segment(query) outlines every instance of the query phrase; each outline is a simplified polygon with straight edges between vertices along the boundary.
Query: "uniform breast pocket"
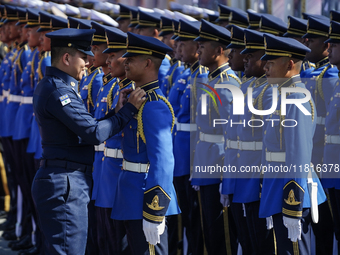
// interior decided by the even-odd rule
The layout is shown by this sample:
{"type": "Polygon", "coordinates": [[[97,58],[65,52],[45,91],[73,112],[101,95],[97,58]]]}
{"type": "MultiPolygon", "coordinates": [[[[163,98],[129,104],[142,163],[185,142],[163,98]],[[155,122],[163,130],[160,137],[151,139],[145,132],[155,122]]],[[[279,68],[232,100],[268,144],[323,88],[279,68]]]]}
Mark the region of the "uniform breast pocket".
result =
{"type": "Polygon", "coordinates": [[[129,123],[124,129],[122,133],[123,139],[123,146],[133,148],[137,146],[137,121],[135,120],[131,121],[129,123]]]}

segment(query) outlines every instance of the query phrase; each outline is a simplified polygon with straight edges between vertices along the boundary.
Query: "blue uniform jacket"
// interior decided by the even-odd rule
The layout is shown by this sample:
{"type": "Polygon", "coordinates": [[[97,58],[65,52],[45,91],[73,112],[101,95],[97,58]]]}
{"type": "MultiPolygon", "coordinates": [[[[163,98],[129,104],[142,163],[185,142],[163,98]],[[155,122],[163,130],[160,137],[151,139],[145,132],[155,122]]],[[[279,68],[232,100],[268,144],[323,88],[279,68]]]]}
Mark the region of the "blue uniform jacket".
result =
{"type": "MultiPolygon", "coordinates": [[[[281,121],[274,121],[266,126],[266,132],[264,133],[263,144],[266,153],[273,152],[285,152],[285,162],[280,162],[270,161],[268,158],[265,163],[269,170],[269,166],[275,167],[286,166],[287,172],[281,171],[264,172],[262,186],[259,215],[262,218],[271,216],[280,213],[287,217],[298,218],[302,218],[302,208],[310,208],[310,198],[307,186],[307,177],[311,162],[313,138],[316,124],[315,106],[312,100],[302,105],[313,115],[305,115],[294,104],[287,104],[285,120],[292,119],[299,123],[294,127],[283,127],[280,123],[283,120],[280,114],[281,110],[281,99],[279,96],[278,101],[278,106],[273,114],[268,119],[276,119],[281,121]],[[305,166],[308,170],[304,172],[305,166]]],[[[283,86],[287,86],[305,88],[304,84],[301,81],[299,75],[297,75],[288,80],[283,86]]],[[[318,204],[324,203],[326,197],[319,180],[314,173],[313,180],[318,183],[318,204]]],[[[306,96],[301,93],[292,93],[287,96],[288,99],[300,99],[306,96]]],[[[293,121],[288,121],[286,125],[293,125],[293,121]]],[[[265,106],[265,110],[271,107],[265,106]]]]}
{"type": "Polygon", "coordinates": [[[104,75],[100,68],[96,68],[92,65],[88,70],[87,76],[82,79],[79,86],[79,91],[82,99],[83,99],[86,109],[92,114],[94,114],[94,110],[99,89],[101,88],[103,82],[102,81],[104,75]],[[89,97],[88,93],[89,92],[89,90],[91,92],[89,97]]]}
{"type": "Polygon", "coordinates": [[[43,158],[48,159],[60,159],[88,165],[92,165],[94,156],[94,152],[93,145],[99,144],[120,131],[129,121],[137,111],[134,106],[128,103],[116,114],[101,121],[96,121],[86,110],[81,99],[77,93],[77,85],[78,81],[55,67],[47,67],[45,76],[37,86],[33,98],[33,105],[36,118],[38,122],[42,139],[43,151],[43,158]]]}
{"type": "MultiPolygon", "coordinates": [[[[261,163],[262,147],[255,150],[247,150],[239,149],[237,155],[237,169],[239,172],[235,175],[239,178],[236,179],[234,196],[233,197],[233,201],[239,203],[247,203],[257,201],[261,198],[259,197],[260,189],[260,172],[248,173],[241,172],[247,167],[251,168],[256,166],[260,167],[261,163]]],[[[245,96],[245,104],[244,115],[240,117],[240,122],[242,121],[244,124],[237,125],[237,139],[240,143],[244,142],[246,143],[253,142],[262,143],[262,126],[257,122],[251,123],[251,125],[255,126],[259,125],[260,127],[252,127],[247,124],[252,118],[261,119],[261,117],[252,114],[248,108],[248,98],[249,96],[246,89],[245,96]]],[[[257,103],[260,95],[267,82],[265,75],[250,82],[249,87],[253,87],[252,100],[254,108],[258,109],[257,103]]]]}
{"type": "MultiPolygon", "coordinates": [[[[218,166],[222,167],[224,163],[225,150],[224,149],[224,139],[219,142],[212,142],[202,141],[199,139],[196,144],[193,167],[194,167],[193,172],[192,185],[198,185],[200,186],[220,183],[223,173],[217,171],[213,174],[205,170],[212,166],[218,166]]],[[[228,119],[231,113],[233,97],[231,92],[225,88],[218,88],[216,90],[221,99],[222,103],[222,106],[218,99],[216,105],[211,98],[207,99],[207,115],[201,115],[202,100],[199,100],[197,106],[197,114],[196,119],[198,136],[199,138],[200,133],[216,135],[223,137],[223,139],[226,129],[226,125],[219,125],[213,126],[213,119],[228,119]]],[[[239,79],[227,64],[222,65],[215,70],[209,73],[208,80],[209,78],[209,85],[214,88],[216,84],[230,84],[239,87],[241,83],[239,79]]],[[[206,89],[204,83],[201,88],[206,89]]]]}
{"type": "Polygon", "coordinates": [[[323,160],[324,140],[324,126],[327,109],[326,108],[332,95],[336,82],[338,78],[338,69],[330,64],[328,57],[323,60],[317,63],[316,64],[316,68],[312,72],[305,76],[305,87],[309,90],[314,101],[316,106],[317,117],[317,121],[316,130],[314,135],[313,142],[312,163],[315,165],[322,164],[323,160]]]}
{"type": "Polygon", "coordinates": [[[162,92],[167,98],[169,95],[169,93],[174,84],[177,80],[178,76],[183,72],[185,68],[182,64],[181,61],[175,59],[171,59],[170,62],[171,66],[163,80],[161,87],[162,92]]]}
{"type": "Polygon", "coordinates": [[[162,84],[164,81],[168,71],[169,71],[171,65],[170,62],[171,59],[170,56],[166,55],[166,56],[163,60],[159,69],[158,76],[159,83],[162,84]]]}
{"type": "Polygon", "coordinates": [[[24,69],[20,83],[21,91],[21,95],[23,98],[22,103],[21,103],[16,115],[15,122],[19,128],[15,129],[13,135],[13,140],[18,140],[22,139],[29,138],[31,130],[31,126],[33,115],[33,94],[35,86],[34,87],[34,82],[35,66],[39,59],[39,52],[36,47],[30,54],[28,58],[28,62],[24,69]]]}
{"type": "MultiPolygon", "coordinates": [[[[96,103],[94,111],[94,118],[99,119],[103,118],[108,112],[109,109],[108,104],[108,96],[112,90],[114,95],[119,87],[117,79],[111,76],[111,73],[107,73],[109,74],[104,75],[102,81],[102,85],[99,91],[96,99],[96,103]]],[[[93,174],[92,172],[93,181],[92,200],[96,200],[97,198],[100,177],[102,169],[102,163],[104,158],[104,154],[103,150],[99,150],[95,152],[93,167],[93,174]]]]}
{"type": "Polygon", "coordinates": [[[129,220],[144,219],[151,222],[159,223],[163,220],[165,215],[171,215],[180,213],[177,202],[176,193],[173,184],[173,176],[174,162],[171,133],[174,122],[174,115],[170,103],[166,100],[159,87],[158,81],[154,81],[141,86],[147,94],[147,101],[140,109],[137,118],[130,121],[123,131],[122,149],[125,161],[137,163],[149,164],[149,168],[148,173],[138,173],[125,170],[120,173],[115,197],[111,217],[118,220],[129,220]]]}
{"type": "MultiPolygon", "coordinates": [[[[225,151],[224,166],[227,166],[229,171],[223,172],[222,187],[221,193],[226,195],[233,194],[235,189],[236,175],[235,169],[237,172],[237,159],[238,149],[232,148],[227,147],[227,140],[236,141],[237,139],[237,125],[230,125],[230,120],[234,123],[238,123],[240,116],[238,115],[233,115],[233,114],[229,116],[227,127],[224,134],[225,138],[225,151]]],[[[244,81],[241,86],[241,91],[245,94],[248,87],[255,78],[251,77],[244,81]]],[[[232,106],[231,112],[234,110],[232,106]]]]}
{"type": "MultiPolygon", "coordinates": [[[[118,178],[121,171],[122,163],[122,158],[118,158],[106,157],[104,153],[101,171],[98,180],[97,195],[95,205],[100,207],[107,208],[112,208],[113,200],[115,195],[118,178]]],[[[117,77],[117,82],[119,86],[112,86],[107,96],[107,106],[108,110],[113,110],[118,102],[120,90],[128,88],[132,86],[132,81],[128,79],[119,80],[117,77]]],[[[122,138],[121,133],[123,132],[120,132],[105,141],[105,146],[104,151],[108,149],[116,149],[121,150],[121,142],[122,138]]]]}
{"type": "Polygon", "coordinates": [[[31,52],[26,43],[23,43],[18,46],[19,48],[17,52],[13,56],[12,67],[9,86],[10,93],[5,111],[4,117],[6,120],[4,127],[4,136],[6,137],[13,136],[16,129],[21,128],[15,124],[15,120],[18,109],[21,102],[17,98],[21,98],[21,91],[20,82],[23,70],[29,61],[28,58],[31,52]]]}
{"type": "Polygon", "coordinates": [[[340,90],[339,81],[336,81],[335,88],[329,103],[325,121],[325,142],[323,158],[324,157],[323,165],[315,166],[320,172],[321,180],[322,184],[324,188],[333,188],[340,189],[340,183],[338,178],[334,178],[338,175],[336,171],[339,170],[339,166],[340,144],[327,142],[326,136],[340,136],[340,90]],[[334,166],[331,169],[331,164],[334,166]]]}
{"type": "MultiPolygon", "coordinates": [[[[31,124],[31,130],[29,138],[29,142],[27,148],[27,152],[30,153],[34,153],[34,158],[39,160],[42,156],[42,149],[41,138],[37,121],[36,120],[34,112],[31,124]]],[[[51,53],[49,50],[48,52],[44,52],[40,54],[40,60],[35,63],[34,64],[35,75],[34,80],[34,90],[39,82],[42,80],[45,75],[45,71],[47,66],[51,66],[51,53]]]]}

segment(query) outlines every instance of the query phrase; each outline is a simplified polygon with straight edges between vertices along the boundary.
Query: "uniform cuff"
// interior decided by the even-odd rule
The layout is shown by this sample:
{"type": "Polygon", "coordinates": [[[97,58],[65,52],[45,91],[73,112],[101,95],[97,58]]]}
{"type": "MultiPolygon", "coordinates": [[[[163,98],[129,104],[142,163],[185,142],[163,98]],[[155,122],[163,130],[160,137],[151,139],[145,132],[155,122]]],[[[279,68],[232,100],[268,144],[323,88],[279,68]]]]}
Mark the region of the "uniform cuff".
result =
{"type": "Polygon", "coordinates": [[[127,103],[118,111],[123,113],[127,116],[132,117],[138,113],[138,109],[135,106],[128,102],[129,103],[127,103]]]}
{"type": "Polygon", "coordinates": [[[156,186],[144,192],[143,214],[143,219],[150,222],[155,223],[161,223],[163,220],[167,211],[171,199],[170,197],[160,186],[156,186]]]}
{"type": "Polygon", "coordinates": [[[291,180],[284,186],[283,191],[283,197],[282,212],[284,216],[291,218],[296,218],[298,219],[302,218],[303,204],[304,194],[304,190],[298,183],[293,180],[291,180]]]}

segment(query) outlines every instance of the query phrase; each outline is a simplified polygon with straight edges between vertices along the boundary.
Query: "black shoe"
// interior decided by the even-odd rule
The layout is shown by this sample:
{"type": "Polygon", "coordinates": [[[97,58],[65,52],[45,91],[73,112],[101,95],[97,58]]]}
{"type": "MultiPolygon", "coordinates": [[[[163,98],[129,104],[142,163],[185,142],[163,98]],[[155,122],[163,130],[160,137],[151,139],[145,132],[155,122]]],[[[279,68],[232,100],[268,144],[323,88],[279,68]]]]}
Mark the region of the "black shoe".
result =
{"type": "Polygon", "coordinates": [[[18,255],[32,255],[39,254],[39,249],[35,246],[34,246],[29,249],[23,250],[18,253],[18,255]]]}
{"type": "Polygon", "coordinates": [[[2,234],[2,237],[6,240],[8,241],[17,240],[17,237],[15,233],[15,230],[10,230],[12,231],[7,231],[2,234]]]}
{"type": "Polygon", "coordinates": [[[8,221],[3,222],[5,223],[0,224],[0,230],[7,231],[15,229],[15,224],[12,223],[8,221]]]}
{"type": "Polygon", "coordinates": [[[19,243],[21,240],[22,239],[18,239],[18,240],[11,241],[8,243],[8,247],[10,248],[15,244],[19,243]]]}
{"type": "Polygon", "coordinates": [[[1,210],[0,213],[0,218],[5,218],[7,216],[7,212],[3,210],[1,210]]]}
{"type": "Polygon", "coordinates": [[[31,236],[29,235],[27,235],[23,237],[18,243],[14,243],[11,248],[13,251],[17,251],[27,249],[32,247],[31,238],[31,236]]]}

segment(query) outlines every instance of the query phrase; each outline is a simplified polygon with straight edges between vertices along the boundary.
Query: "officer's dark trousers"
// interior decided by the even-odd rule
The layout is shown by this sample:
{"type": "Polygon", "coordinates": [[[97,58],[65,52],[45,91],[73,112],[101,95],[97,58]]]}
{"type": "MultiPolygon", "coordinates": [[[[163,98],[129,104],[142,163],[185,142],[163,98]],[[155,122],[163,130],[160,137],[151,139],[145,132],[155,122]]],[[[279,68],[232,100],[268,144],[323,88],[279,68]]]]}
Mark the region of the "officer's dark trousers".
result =
{"type": "Polygon", "coordinates": [[[46,254],[52,255],[56,254],[71,255],[84,255],[87,239],[88,219],[88,212],[87,207],[90,200],[90,190],[92,183],[92,168],[88,166],[85,172],[57,167],[42,166],[38,171],[33,182],[32,189],[32,193],[38,216],[40,228],[45,238],[46,254]]]}
{"type": "Polygon", "coordinates": [[[335,236],[338,242],[338,254],[340,254],[340,190],[333,188],[329,189],[328,190],[328,191],[330,199],[332,211],[334,224],[334,228],[335,236]]]}
{"type": "Polygon", "coordinates": [[[225,234],[223,212],[223,208],[220,202],[219,184],[212,184],[214,185],[200,186],[200,191],[199,191],[201,202],[202,211],[203,227],[203,231],[204,239],[207,251],[209,255],[213,255],[218,254],[222,255],[227,254],[226,249],[226,239],[225,234]]]}
{"type": "Polygon", "coordinates": [[[125,220],[127,221],[122,221],[125,227],[126,232],[129,246],[133,255],[168,255],[168,245],[167,226],[165,226],[165,231],[160,237],[160,242],[155,246],[149,244],[146,240],[143,230],[142,224],[142,220],[125,220]]]}
{"type": "MultiPolygon", "coordinates": [[[[252,255],[252,246],[249,231],[248,229],[246,217],[244,217],[244,213],[242,205],[242,203],[235,203],[231,202],[231,204],[229,208],[233,215],[234,220],[236,225],[237,233],[237,239],[240,244],[242,248],[242,254],[245,255],[252,255]]],[[[229,195],[229,197],[232,201],[232,195],[229,195]]]]}
{"type": "Polygon", "coordinates": [[[311,217],[309,209],[303,209],[303,212],[301,222],[301,228],[302,230],[301,239],[296,242],[292,242],[288,237],[288,230],[283,224],[283,217],[282,213],[276,214],[272,216],[273,220],[274,229],[274,233],[276,238],[277,252],[278,255],[292,255],[296,254],[307,255],[311,254],[311,237],[310,239],[311,231],[311,217]]]}
{"type": "Polygon", "coordinates": [[[275,254],[274,238],[273,234],[273,230],[267,230],[266,223],[266,218],[259,218],[259,211],[260,201],[256,201],[249,203],[245,203],[246,215],[246,219],[249,233],[253,251],[253,254],[263,255],[270,254],[270,255],[275,254]]]}
{"type": "Polygon", "coordinates": [[[174,177],[174,184],[178,198],[181,211],[182,222],[182,226],[186,228],[186,234],[188,242],[188,254],[198,255],[203,254],[204,250],[202,230],[201,224],[199,204],[198,203],[198,197],[197,192],[193,189],[189,180],[190,176],[188,175],[184,175],[186,176],[174,177]]]}

